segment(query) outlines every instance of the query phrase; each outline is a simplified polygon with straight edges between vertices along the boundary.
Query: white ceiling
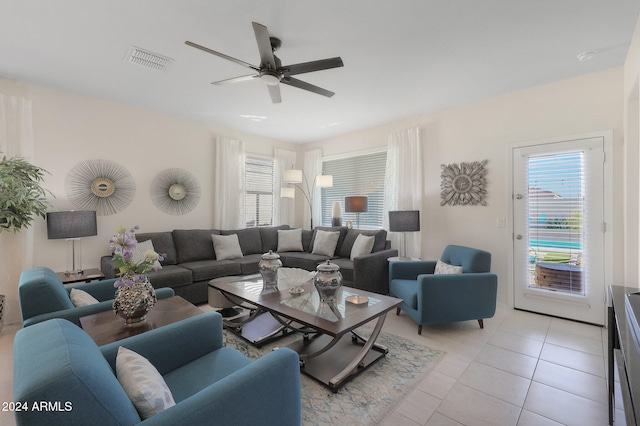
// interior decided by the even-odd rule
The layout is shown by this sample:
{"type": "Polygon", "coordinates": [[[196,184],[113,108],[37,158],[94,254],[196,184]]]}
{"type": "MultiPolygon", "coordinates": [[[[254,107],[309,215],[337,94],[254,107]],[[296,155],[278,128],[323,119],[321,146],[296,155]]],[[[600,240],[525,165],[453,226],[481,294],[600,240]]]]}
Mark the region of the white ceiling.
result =
{"type": "Polygon", "coordinates": [[[517,90],[622,65],[640,9],[639,0],[400,0],[393,2],[386,0],[226,0],[0,0],[0,76],[167,113],[281,140],[299,142],[316,140],[517,90]],[[249,69],[185,45],[186,39],[255,65],[260,63],[251,21],[262,23],[283,42],[278,54],[284,65],[338,56],[344,60],[344,67],[295,76],[337,93],[331,99],[281,84],[282,104],[272,104],[265,83],[255,81],[223,86],[210,85],[215,81],[251,73],[249,69]],[[165,73],[129,63],[125,58],[132,45],[175,59],[165,73]],[[576,55],[585,51],[599,51],[591,61],[579,62],[576,55]]]}

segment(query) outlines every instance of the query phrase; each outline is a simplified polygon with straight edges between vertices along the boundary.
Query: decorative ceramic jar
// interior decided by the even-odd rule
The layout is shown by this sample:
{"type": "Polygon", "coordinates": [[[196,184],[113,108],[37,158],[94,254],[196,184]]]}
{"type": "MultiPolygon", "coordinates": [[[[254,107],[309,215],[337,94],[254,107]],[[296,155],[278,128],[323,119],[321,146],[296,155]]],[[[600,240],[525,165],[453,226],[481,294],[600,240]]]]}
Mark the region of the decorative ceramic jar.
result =
{"type": "Polygon", "coordinates": [[[134,324],[145,320],[147,314],[153,307],[157,300],[155,291],[146,275],[140,280],[134,281],[131,284],[119,286],[116,290],[113,305],[114,313],[124,319],[126,325],[134,324]]]}
{"type": "Polygon", "coordinates": [[[326,260],[326,262],[318,265],[316,273],[313,280],[315,287],[318,292],[322,302],[331,303],[335,303],[337,300],[337,293],[342,284],[342,276],[339,270],[339,266],[330,262],[330,260],[326,260]]]}
{"type": "Polygon", "coordinates": [[[271,250],[267,253],[263,254],[259,263],[259,270],[263,280],[263,288],[268,289],[275,288],[278,284],[278,270],[282,265],[279,255],[271,250]]]}

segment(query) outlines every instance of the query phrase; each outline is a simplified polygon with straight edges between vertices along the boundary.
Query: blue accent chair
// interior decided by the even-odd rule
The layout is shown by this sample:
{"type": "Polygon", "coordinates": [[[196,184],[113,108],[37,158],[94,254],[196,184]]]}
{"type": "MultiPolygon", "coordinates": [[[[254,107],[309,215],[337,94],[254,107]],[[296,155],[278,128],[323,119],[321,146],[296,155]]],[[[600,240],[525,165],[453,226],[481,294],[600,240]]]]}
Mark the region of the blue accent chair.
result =
{"type": "Polygon", "coordinates": [[[301,425],[301,392],[299,358],[297,353],[287,348],[276,349],[257,360],[252,360],[233,348],[223,346],[222,317],[216,312],[209,312],[100,347],[80,328],[65,320],[53,319],[19,330],[15,335],[13,390],[14,400],[30,409],[15,412],[16,425],[23,425],[180,425],[189,426],[213,424],[228,425],[268,425],[297,426],[301,425]],[[147,358],[165,379],[176,404],[143,421],[117,379],[115,372],[115,361],[119,345],[128,348],[147,358]],[[43,401],[54,407],[43,411],[31,411],[34,403],[38,406],[43,401]]]}
{"type": "Polygon", "coordinates": [[[490,272],[491,264],[491,254],[485,251],[457,245],[449,245],[444,250],[440,260],[450,265],[462,266],[462,274],[434,274],[437,261],[396,261],[389,264],[390,295],[404,300],[397,310],[397,315],[402,310],[418,324],[418,334],[422,334],[422,324],[428,324],[474,320],[478,320],[480,328],[484,327],[483,319],[493,317],[495,313],[497,294],[497,276],[490,272]]]}
{"type": "MultiPolygon", "coordinates": [[[[114,283],[118,279],[111,279],[87,283],[72,285],[65,287],[54,271],[46,267],[37,267],[22,271],[19,282],[19,301],[24,327],[53,318],[64,318],[80,326],[79,318],[112,309],[112,304],[115,293],[114,283]],[[101,303],[76,308],[70,300],[70,291],[74,288],[83,290],[90,294],[101,303]]],[[[170,297],[175,295],[174,291],[169,288],[156,289],[156,295],[158,299],[170,297]]]]}

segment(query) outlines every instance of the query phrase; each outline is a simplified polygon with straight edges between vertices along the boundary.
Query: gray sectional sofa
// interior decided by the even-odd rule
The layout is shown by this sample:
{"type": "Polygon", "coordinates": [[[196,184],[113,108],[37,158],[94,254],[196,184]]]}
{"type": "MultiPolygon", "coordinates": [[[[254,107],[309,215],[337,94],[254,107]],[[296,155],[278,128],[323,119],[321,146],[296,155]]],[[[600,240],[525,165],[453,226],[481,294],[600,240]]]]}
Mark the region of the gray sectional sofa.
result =
{"type": "MultiPolygon", "coordinates": [[[[150,281],[155,288],[170,287],[178,295],[195,304],[206,303],[208,298],[208,283],[211,279],[228,276],[256,274],[262,254],[271,250],[277,253],[278,245],[278,230],[287,230],[291,228],[287,225],[275,227],[258,227],[236,230],[196,229],[136,234],[139,243],[150,239],[156,252],[167,254],[159,271],[149,273],[150,281]],[[221,260],[217,260],[211,235],[226,235],[237,234],[238,239],[243,256],[239,258],[221,260]]],[[[302,241],[303,251],[291,251],[279,252],[284,267],[299,268],[314,271],[318,264],[326,260],[327,256],[312,253],[314,241],[318,230],[340,232],[334,256],[330,260],[339,266],[345,285],[382,294],[388,294],[388,258],[399,255],[397,250],[390,248],[386,230],[356,230],[343,227],[319,227],[312,230],[302,230],[302,241]],[[351,250],[359,233],[375,237],[372,253],[350,259],[351,250]]],[[[101,260],[101,269],[107,279],[115,276],[110,256],[103,256],[101,260]]]]}

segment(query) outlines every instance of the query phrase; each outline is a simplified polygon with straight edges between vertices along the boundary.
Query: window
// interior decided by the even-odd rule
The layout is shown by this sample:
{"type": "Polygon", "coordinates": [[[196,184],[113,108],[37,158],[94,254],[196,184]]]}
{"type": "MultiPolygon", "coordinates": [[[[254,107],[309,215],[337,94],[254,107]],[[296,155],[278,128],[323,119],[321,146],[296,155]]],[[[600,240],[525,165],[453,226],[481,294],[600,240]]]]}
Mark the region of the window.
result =
{"type": "Polygon", "coordinates": [[[245,162],[245,223],[246,227],[273,225],[273,190],[274,170],[273,159],[252,157],[247,156],[245,162]]]}
{"type": "Polygon", "coordinates": [[[330,226],[332,219],[332,206],[335,201],[339,201],[342,209],[343,222],[352,221],[355,228],[356,222],[356,213],[344,213],[344,201],[347,196],[363,195],[368,197],[368,212],[360,213],[359,222],[362,229],[383,228],[384,193],[386,162],[387,152],[379,152],[326,161],[323,162],[323,174],[333,176],[333,187],[322,189],[322,226],[330,226]]]}

